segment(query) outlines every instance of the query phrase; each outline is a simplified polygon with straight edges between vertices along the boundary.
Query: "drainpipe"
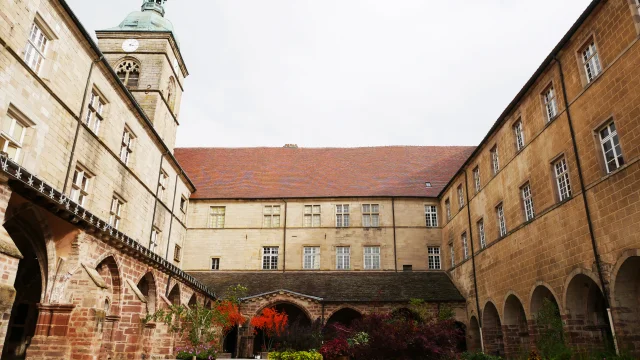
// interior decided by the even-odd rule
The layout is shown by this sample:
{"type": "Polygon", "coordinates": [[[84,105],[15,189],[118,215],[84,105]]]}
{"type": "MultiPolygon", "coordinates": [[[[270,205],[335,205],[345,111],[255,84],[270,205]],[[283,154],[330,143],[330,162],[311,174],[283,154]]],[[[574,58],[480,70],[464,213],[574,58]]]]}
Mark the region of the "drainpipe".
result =
{"type": "MultiPolygon", "coordinates": [[[[159,191],[159,185],[157,185],[156,193],[155,195],[154,208],[152,218],[151,229],[149,241],[149,249],[151,249],[153,233],[157,208],[159,191]]],[[[166,153],[162,153],[160,165],[158,173],[158,179],[157,184],[159,184],[161,179],[162,174],[162,170],[164,159],[166,153]]]]}
{"type": "Polygon", "coordinates": [[[394,255],[394,260],[395,272],[398,272],[397,258],[396,237],[396,232],[395,211],[395,200],[392,196],[392,213],[393,231],[393,235],[394,255]]]}
{"type": "Polygon", "coordinates": [[[465,183],[466,203],[468,218],[469,236],[471,247],[471,254],[472,268],[474,287],[476,307],[478,318],[479,329],[481,345],[481,351],[484,352],[484,345],[482,333],[482,315],[480,311],[478,290],[477,283],[477,276],[476,271],[475,256],[473,236],[473,231],[471,219],[470,204],[468,185],[467,169],[464,169],[465,183]]]}
{"type": "Polygon", "coordinates": [[[285,205],[284,208],[284,222],[283,227],[284,225],[283,234],[283,265],[282,272],[284,273],[286,270],[286,241],[287,221],[287,212],[288,204],[285,198],[282,199],[285,205]]]}
{"type": "Polygon", "coordinates": [[[575,132],[573,126],[565,83],[563,69],[560,61],[556,56],[554,59],[558,66],[562,88],[563,97],[565,105],[568,123],[575,157],[577,166],[581,192],[586,215],[592,248],[596,264],[596,266],[604,297],[606,311],[603,315],[608,319],[613,339],[616,354],[619,355],[619,350],[613,320],[612,318],[608,290],[606,286],[602,269],[601,260],[597,245],[592,222],[582,171],[581,163],[577,147],[575,132]]]}
{"type": "Polygon", "coordinates": [[[170,247],[170,242],[172,229],[172,225],[174,220],[174,214],[177,191],[177,189],[178,181],[180,177],[177,173],[174,189],[174,194],[172,207],[171,214],[171,218],[170,223],[169,232],[167,240],[167,244],[165,256],[165,260],[169,261],[168,260],[168,255],[170,247]]]}
{"type": "Polygon", "coordinates": [[[82,121],[84,109],[86,104],[87,96],[91,82],[92,73],[94,68],[97,63],[103,61],[103,55],[98,58],[91,63],[86,83],[80,111],[79,112],[75,134],[68,165],[62,192],[64,194],[66,194],[70,172],[74,157],[82,121]]]}

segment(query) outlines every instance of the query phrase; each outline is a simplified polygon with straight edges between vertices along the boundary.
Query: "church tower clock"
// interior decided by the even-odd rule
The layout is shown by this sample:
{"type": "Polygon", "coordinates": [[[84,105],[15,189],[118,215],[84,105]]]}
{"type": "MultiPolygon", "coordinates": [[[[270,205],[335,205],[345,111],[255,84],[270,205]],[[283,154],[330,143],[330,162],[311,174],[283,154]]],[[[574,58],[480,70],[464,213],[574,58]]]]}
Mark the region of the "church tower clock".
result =
{"type": "Polygon", "coordinates": [[[140,10],[131,13],[116,27],[96,32],[101,49],[120,79],[134,96],[168,147],[173,150],[175,142],[181,98],[184,87],[184,79],[189,75],[180,51],[180,46],[172,24],[165,16],[165,7],[167,0],[144,0],[140,10]]]}

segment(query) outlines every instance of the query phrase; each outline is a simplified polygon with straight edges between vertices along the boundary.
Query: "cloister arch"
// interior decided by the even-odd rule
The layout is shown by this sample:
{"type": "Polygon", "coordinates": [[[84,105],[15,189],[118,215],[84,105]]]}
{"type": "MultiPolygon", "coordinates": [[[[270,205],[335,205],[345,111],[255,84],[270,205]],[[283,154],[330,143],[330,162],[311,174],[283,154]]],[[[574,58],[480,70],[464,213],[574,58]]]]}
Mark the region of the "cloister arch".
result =
{"type": "Polygon", "coordinates": [[[596,282],[588,272],[580,272],[570,278],[565,294],[566,331],[572,345],[581,348],[591,348],[600,344],[612,344],[612,337],[606,312],[605,300],[602,291],[596,282]]]}
{"type": "Polygon", "coordinates": [[[621,257],[614,268],[611,282],[612,286],[613,304],[612,304],[618,340],[618,344],[624,351],[629,351],[636,356],[640,356],[640,338],[636,335],[640,333],[640,250],[630,250],[621,257]]]}
{"type": "Polygon", "coordinates": [[[171,290],[168,295],[167,298],[171,303],[173,305],[180,305],[181,303],[181,295],[179,283],[176,283],[171,290]]]}
{"type": "Polygon", "coordinates": [[[358,319],[362,319],[362,314],[358,311],[352,308],[348,307],[344,307],[332,313],[328,318],[326,322],[327,326],[338,323],[346,326],[350,326],[352,322],[358,319]]]}
{"type": "Polygon", "coordinates": [[[114,320],[120,315],[122,286],[119,268],[116,259],[112,256],[107,256],[99,262],[95,269],[105,282],[108,288],[104,289],[103,309],[105,314],[102,326],[102,343],[100,349],[100,358],[108,358],[114,347],[112,340],[117,322],[114,320]]]}
{"type": "Polygon", "coordinates": [[[514,357],[528,350],[529,346],[529,335],[527,319],[522,302],[517,295],[512,293],[507,296],[504,307],[504,321],[503,328],[505,347],[505,351],[508,356],[514,357]]]}
{"type": "Polygon", "coordinates": [[[147,313],[155,313],[156,309],[156,282],[152,272],[147,272],[138,282],[137,286],[141,294],[145,297],[147,302],[146,307],[147,313]]]}
{"type": "Polygon", "coordinates": [[[479,324],[475,315],[470,318],[466,339],[467,339],[467,346],[468,350],[474,352],[481,351],[482,347],[479,324]]]}
{"type": "Polygon", "coordinates": [[[195,293],[193,293],[188,302],[188,306],[191,308],[197,305],[198,304],[197,297],[195,293]]]}
{"type": "Polygon", "coordinates": [[[559,304],[555,295],[552,291],[550,287],[542,283],[538,283],[534,288],[531,293],[530,308],[530,312],[531,316],[535,319],[536,315],[542,308],[545,302],[545,299],[556,305],[558,308],[560,315],[561,311],[559,304]]]}
{"type": "Polygon", "coordinates": [[[500,316],[496,306],[490,301],[488,301],[485,306],[482,314],[483,334],[485,349],[485,353],[498,356],[504,356],[505,352],[500,316]]]}
{"type": "MultiPolygon", "coordinates": [[[[279,312],[284,312],[288,315],[289,321],[288,319],[289,328],[294,327],[312,327],[312,318],[305,308],[293,302],[285,301],[277,301],[279,302],[272,303],[261,308],[256,314],[257,315],[261,314],[263,309],[270,308],[274,308],[279,312]]],[[[259,353],[265,344],[265,339],[261,330],[258,329],[255,333],[253,348],[253,353],[259,353]]]]}

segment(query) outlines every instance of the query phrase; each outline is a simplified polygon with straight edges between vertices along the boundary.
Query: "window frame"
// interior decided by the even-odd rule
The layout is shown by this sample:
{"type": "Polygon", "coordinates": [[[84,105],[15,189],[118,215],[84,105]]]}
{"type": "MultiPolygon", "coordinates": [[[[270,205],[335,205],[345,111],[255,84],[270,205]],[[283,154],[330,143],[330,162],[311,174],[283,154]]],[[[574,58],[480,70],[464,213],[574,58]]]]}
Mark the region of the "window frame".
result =
{"type": "Polygon", "coordinates": [[[136,137],[132,130],[126,125],[125,125],[122,136],[120,146],[120,151],[119,158],[126,166],[130,165],[131,158],[136,137]]]}
{"type": "Polygon", "coordinates": [[[604,167],[606,174],[610,174],[625,165],[624,157],[617,127],[614,120],[608,120],[605,125],[600,127],[596,132],[602,156],[604,167]],[[610,169],[609,165],[610,161],[607,160],[605,144],[609,142],[614,156],[612,160],[615,162],[615,169],[610,169]],[[608,135],[603,138],[602,133],[605,129],[608,131],[608,135]],[[616,148],[621,152],[618,154],[616,148]],[[617,145],[615,144],[617,139],[617,145]]]}
{"type": "Polygon", "coordinates": [[[303,270],[320,270],[321,252],[321,247],[316,245],[314,246],[303,246],[302,266],[303,270]],[[307,267],[307,259],[310,259],[309,263],[309,267],[307,267]],[[308,249],[311,252],[307,252],[308,249]]]}
{"type": "Polygon", "coordinates": [[[382,266],[381,261],[381,246],[377,245],[368,245],[363,247],[363,270],[381,270],[382,266]],[[369,250],[374,250],[377,249],[377,252],[366,252],[369,250]],[[369,257],[370,263],[369,267],[367,264],[367,260],[369,257]],[[375,267],[375,261],[377,257],[377,267],[375,267]]]}
{"type": "Polygon", "coordinates": [[[549,123],[557,117],[559,113],[558,108],[557,97],[555,89],[552,82],[543,92],[541,95],[545,112],[546,123],[549,123]]]}
{"type": "Polygon", "coordinates": [[[369,203],[369,204],[361,204],[362,218],[362,227],[367,228],[376,228],[380,227],[380,204],[369,203]],[[370,210],[364,210],[368,206],[370,210]],[[378,211],[374,211],[374,207],[376,207],[378,211]],[[375,221],[374,223],[374,219],[378,219],[375,221]],[[367,218],[369,219],[367,223],[367,218]]]}
{"type": "Polygon", "coordinates": [[[135,89],[139,87],[140,83],[140,78],[142,66],[140,61],[138,59],[128,56],[119,61],[117,65],[113,68],[117,76],[122,83],[129,89],[135,89]],[[132,69],[124,69],[123,66],[127,66],[127,63],[130,63],[132,69]],[[119,74],[124,74],[124,80],[119,74]],[[133,74],[138,75],[132,78],[131,75],[133,74]]]}
{"type": "Polygon", "coordinates": [[[315,228],[316,227],[321,227],[321,205],[318,204],[316,205],[313,204],[309,205],[304,204],[303,207],[303,227],[315,228]],[[317,216],[318,221],[316,226],[315,220],[317,216]],[[310,209],[310,212],[307,212],[307,209],[310,209]],[[316,208],[319,210],[315,213],[316,208]],[[309,219],[308,225],[307,223],[307,219],[309,219]]]}
{"type": "Polygon", "coordinates": [[[179,206],[181,211],[184,213],[186,213],[188,208],[188,199],[186,196],[182,195],[181,194],[180,204],[179,206]]]}
{"type": "Polygon", "coordinates": [[[474,184],[475,192],[476,194],[480,192],[481,190],[481,178],[480,169],[478,165],[476,165],[476,166],[473,170],[474,184]]]}
{"type": "Polygon", "coordinates": [[[515,136],[516,152],[519,152],[523,150],[526,144],[525,141],[525,136],[524,132],[523,123],[521,119],[520,118],[513,124],[512,128],[515,136]]]}
{"type": "Polygon", "coordinates": [[[502,238],[506,236],[508,232],[504,210],[504,206],[503,202],[500,202],[495,208],[498,224],[498,232],[499,238],[502,238]]]}
{"type": "Polygon", "coordinates": [[[165,170],[161,169],[160,171],[158,184],[157,195],[158,199],[164,200],[164,196],[167,189],[168,184],[169,176],[165,170]]]}
{"type": "Polygon", "coordinates": [[[221,258],[219,257],[211,257],[210,268],[211,271],[218,271],[220,270],[220,266],[221,258]]]}
{"type": "Polygon", "coordinates": [[[77,163],[73,175],[71,183],[71,188],[70,192],[69,199],[74,202],[81,207],[85,207],[87,198],[89,197],[89,189],[94,175],[81,165],[77,163]],[[77,176],[82,176],[82,181],[78,182],[77,176]]]}
{"type": "Polygon", "coordinates": [[[278,270],[279,262],[279,246],[262,246],[262,260],[261,269],[264,271],[271,271],[278,270]],[[266,253],[267,249],[269,249],[269,253],[266,253]]]}
{"type": "Polygon", "coordinates": [[[98,135],[101,128],[104,120],[104,110],[108,102],[104,98],[104,97],[98,90],[94,88],[91,92],[87,106],[87,113],[84,120],[84,124],[96,135],[98,135]],[[97,102],[97,108],[95,103],[97,102]]]}
{"type": "Polygon", "coordinates": [[[226,220],[226,206],[210,206],[209,211],[208,228],[219,229],[224,229],[226,220]],[[220,212],[214,212],[214,209],[220,211],[218,210],[223,210],[220,212]]]}
{"type": "Polygon", "coordinates": [[[262,228],[280,228],[282,223],[281,224],[281,220],[282,210],[281,205],[263,205],[263,219],[262,228]],[[277,224],[274,224],[274,219],[277,219],[277,224]],[[277,208],[277,213],[275,212],[277,208]]]}
{"type": "Polygon", "coordinates": [[[336,246],[336,270],[351,270],[351,263],[350,259],[351,253],[351,247],[349,246],[336,246]],[[345,252],[340,252],[339,249],[347,249],[347,251],[345,252]]]}
{"type": "Polygon", "coordinates": [[[582,64],[582,70],[583,70],[587,85],[590,84],[598,78],[602,73],[604,69],[602,64],[594,36],[592,34],[589,38],[580,49],[579,54],[578,54],[582,64]]]}
{"type": "Polygon", "coordinates": [[[478,230],[479,236],[480,247],[481,249],[485,249],[487,247],[485,230],[484,219],[482,218],[476,222],[478,230]]]}
{"type": "Polygon", "coordinates": [[[528,181],[520,187],[520,196],[521,196],[523,212],[524,212],[525,222],[532,221],[535,217],[535,211],[532,192],[531,185],[529,181],[528,181]]]}
{"type": "Polygon", "coordinates": [[[451,213],[450,199],[448,198],[446,198],[445,201],[445,210],[447,218],[447,221],[451,221],[452,218],[451,213]]]}
{"type": "Polygon", "coordinates": [[[109,225],[117,231],[122,220],[122,215],[123,209],[126,203],[122,198],[114,194],[112,198],[111,205],[109,211],[109,225]]]}
{"type": "Polygon", "coordinates": [[[336,218],[336,227],[339,228],[346,228],[350,227],[350,204],[335,204],[336,218]]]}
{"type": "Polygon", "coordinates": [[[451,267],[452,268],[456,266],[455,257],[455,250],[454,245],[451,241],[449,244],[450,259],[451,267]]]}
{"type": "Polygon", "coordinates": [[[36,17],[32,23],[27,40],[27,44],[25,45],[24,56],[22,59],[27,65],[36,75],[40,76],[46,60],[47,51],[53,39],[52,38],[45,29],[47,28],[41,24],[36,17]]]}
{"type": "Polygon", "coordinates": [[[464,193],[464,189],[462,184],[459,184],[457,188],[457,192],[458,200],[459,210],[463,208],[464,208],[465,204],[464,193]]]}
{"type": "Polygon", "coordinates": [[[430,205],[426,204],[425,206],[424,204],[425,212],[425,226],[428,228],[437,228],[438,226],[438,221],[437,206],[435,205],[430,205]]]}
{"type": "MultiPolygon", "coordinates": [[[[155,249],[158,248],[159,244],[159,240],[161,236],[161,232],[159,228],[155,226],[152,229],[150,239],[149,250],[155,253],[155,249]]],[[[174,255],[174,261],[175,259],[175,253],[174,255]]],[[[174,250],[175,252],[175,247],[174,250]]]]}
{"type": "Polygon", "coordinates": [[[463,259],[466,260],[469,258],[468,240],[467,236],[467,232],[466,231],[461,234],[461,239],[463,250],[463,259]]]}
{"type": "Polygon", "coordinates": [[[20,162],[20,156],[23,151],[25,144],[25,139],[28,129],[34,126],[34,123],[32,122],[12,105],[10,105],[8,110],[3,119],[2,118],[3,123],[0,129],[0,151],[5,153],[9,159],[17,163],[20,162]],[[18,139],[13,135],[17,126],[21,126],[22,131],[18,139]],[[13,158],[7,151],[10,147],[16,150],[13,158]],[[9,128],[8,132],[4,130],[4,121],[9,122],[9,128]]]}
{"type": "Polygon", "coordinates": [[[493,175],[495,176],[499,173],[500,169],[500,165],[498,149],[497,144],[490,149],[491,164],[492,166],[493,175]]]}
{"type": "Polygon", "coordinates": [[[552,170],[555,182],[557,192],[556,192],[559,203],[572,198],[572,191],[568,164],[565,156],[563,155],[552,162],[552,170]],[[560,174],[559,171],[558,164],[562,164],[564,169],[560,174]],[[564,182],[565,191],[563,191],[563,184],[564,182]]]}
{"type": "Polygon", "coordinates": [[[428,246],[428,270],[442,270],[441,252],[441,248],[438,246],[428,246]],[[432,261],[433,258],[433,263],[432,261]]]}

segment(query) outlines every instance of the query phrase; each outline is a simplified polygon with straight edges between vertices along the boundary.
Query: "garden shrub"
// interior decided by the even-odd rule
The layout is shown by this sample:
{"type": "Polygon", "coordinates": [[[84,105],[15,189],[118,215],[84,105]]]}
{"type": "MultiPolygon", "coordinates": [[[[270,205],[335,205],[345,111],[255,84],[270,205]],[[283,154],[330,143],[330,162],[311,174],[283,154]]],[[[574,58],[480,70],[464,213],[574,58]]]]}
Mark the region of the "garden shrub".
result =
{"type": "Polygon", "coordinates": [[[268,359],[275,360],[322,360],[323,358],[321,354],[315,351],[285,351],[283,352],[275,352],[269,353],[268,359]]]}
{"type": "Polygon", "coordinates": [[[283,334],[275,337],[275,344],[274,346],[276,350],[290,350],[303,351],[311,349],[318,349],[322,344],[322,324],[320,318],[310,325],[303,324],[297,320],[288,325],[283,334]]]}
{"type": "Polygon", "coordinates": [[[462,354],[461,359],[464,360],[502,360],[502,358],[498,356],[494,356],[490,355],[480,352],[466,352],[462,354]]]}

